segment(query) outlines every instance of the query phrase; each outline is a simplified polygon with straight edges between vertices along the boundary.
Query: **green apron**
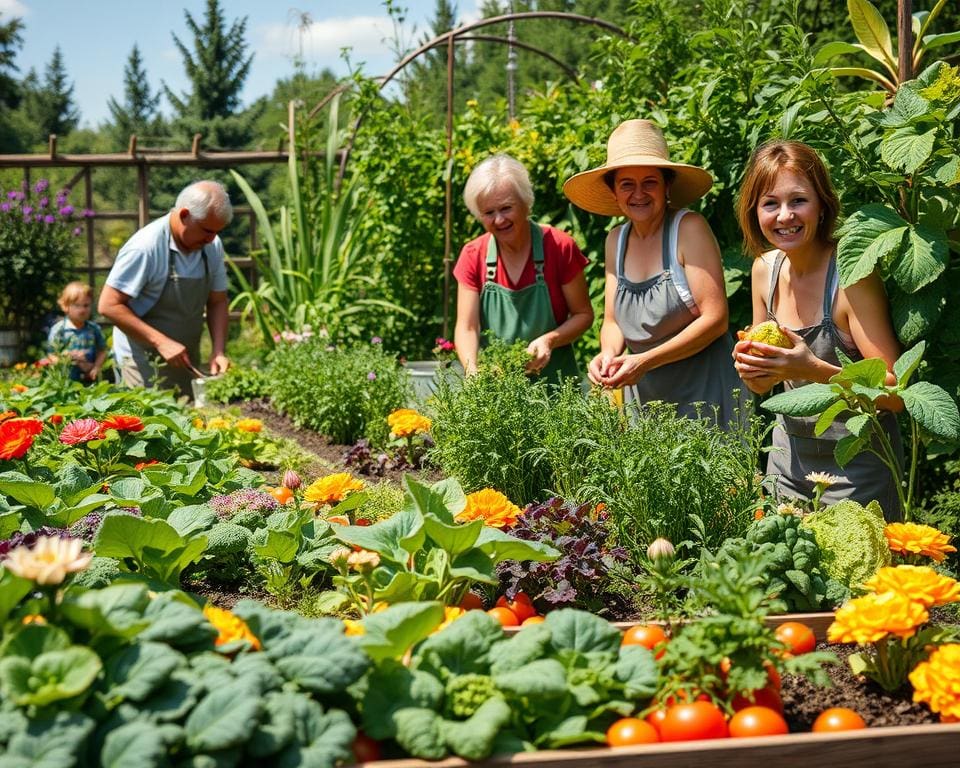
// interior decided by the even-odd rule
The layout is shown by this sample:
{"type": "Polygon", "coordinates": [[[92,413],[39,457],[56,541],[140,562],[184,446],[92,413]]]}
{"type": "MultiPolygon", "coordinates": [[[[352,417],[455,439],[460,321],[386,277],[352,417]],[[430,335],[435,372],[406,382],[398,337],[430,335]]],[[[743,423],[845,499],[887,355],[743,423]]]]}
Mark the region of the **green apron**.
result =
{"type": "MultiPolygon", "coordinates": [[[[486,258],[486,278],[480,293],[481,331],[490,330],[498,338],[509,344],[520,340],[529,342],[557,327],[549,291],[543,276],[544,257],[542,228],[530,222],[531,236],[536,279],[533,284],[515,291],[495,283],[498,255],[496,240],[491,234],[489,239],[486,258]]],[[[540,378],[558,384],[562,377],[580,377],[572,346],[568,345],[552,349],[549,362],[540,373],[540,378]]],[[[481,346],[487,343],[486,335],[481,334],[481,346]]]]}

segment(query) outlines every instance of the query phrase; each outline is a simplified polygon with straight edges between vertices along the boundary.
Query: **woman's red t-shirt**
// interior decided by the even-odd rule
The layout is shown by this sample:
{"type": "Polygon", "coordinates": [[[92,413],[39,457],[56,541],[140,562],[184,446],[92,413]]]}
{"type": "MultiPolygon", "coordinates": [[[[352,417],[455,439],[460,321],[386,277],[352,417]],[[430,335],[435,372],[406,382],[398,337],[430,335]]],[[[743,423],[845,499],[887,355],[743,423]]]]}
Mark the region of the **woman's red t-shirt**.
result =
{"type": "MultiPolygon", "coordinates": [[[[588,261],[570,236],[550,226],[542,226],[544,257],[544,279],[547,285],[555,318],[559,326],[569,317],[569,309],[561,288],[583,271],[588,261]]],[[[492,235],[486,233],[464,245],[456,263],[453,274],[461,286],[480,293],[486,278],[486,257],[489,239],[492,235]]],[[[536,277],[532,255],[525,266],[519,279],[515,284],[511,283],[501,259],[498,259],[494,282],[511,290],[518,290],[534,284],[536,277]]]]}

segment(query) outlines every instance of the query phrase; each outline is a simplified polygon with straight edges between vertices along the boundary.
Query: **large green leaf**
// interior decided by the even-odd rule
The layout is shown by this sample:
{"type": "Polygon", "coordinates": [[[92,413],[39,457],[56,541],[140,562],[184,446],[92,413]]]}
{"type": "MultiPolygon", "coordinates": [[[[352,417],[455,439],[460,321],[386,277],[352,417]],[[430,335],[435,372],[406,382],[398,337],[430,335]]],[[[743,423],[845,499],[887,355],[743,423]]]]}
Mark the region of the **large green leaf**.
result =
{"type": "Polygon", "coordinates": [[[421,549],[425,539],[423,516],[417,511],[404,509],[385,520],[370,526],[334,526],[334,534],[337,539],[345,543],[378,553],[399,565],[405,564],[411,554],[421,549]]]}
{"type": "Polygon", "coordinates": [[[188,744],[194,752],[221,750],[239,746],[247,741],[259,721],[263,706],[262,699],[245,680],[238,681],[212,691],[200,701],[185,723],[188,744]]]}
{"type": "Polygon", "coordinates": [[[837,246],[837,264],[842,287],[849,287],[875,271],[879,263],[885,261],[900,248],[909,224],[893,210],[878,204],[869,204],[852,214],[839,231],[840,239],[837,246]]]}
{"type": "Polygon", "coordinates": [[[478,548],[492,557],[495,564],[505,560],[548,562],[558,559],[562,554],[552,546],[544,542],[528,541],[517,538],[497,528],[484,525],[476,543],[478,548]]]}
{"type": "Polygon", "coordinates": [[[914,126],[906,126],[895,131],[890,135],[884,138],[880,145],[881,159],[892,168],[912,175],[931,157],[937,133],[936,129],[932,129],[924,133],[918,133],[914,126]]]}
{"type": "Polygon", "coordinates": [[[124,514],[109,514],[104,519],[95,539],[94,548],[99,556],[112,557],[122,560],[132,559],[144,575],[178,587],[180,574],[186,566],[201,559],[207,545],[207,538],[201,534],[187,538],[182,536],[164,520],[152,518],[141,518],[124,514]]]}
{"type": "Polygon", "coordinates": [[[18,656],[0,658],[0,687],[13,702],[21,706],[44,706],[80,695],[90,687],[102,669],[101,660],[93,650],[84,646],[72,646],[68,648],[42,653],[31,660],[18,656]]]}
{"type": "Polygon", "coordinates": [[[297,743],[289,745],[269,763],[277,768],[322,768],[346,764],[353,756],[352,747],[356,734],[356,729],[347,713],[336,708],[324,712],[320,704],[301,694],[293,702],[294,731],[297,743]]]}
{"type": "Polygon", "coordinates": [[[882,358],[867,358],[843,366],[840,372],[830,378],[830,383],[837,383],[847,386],[857,383],[868,387],[878,387],[883,385],[887,374],[887,366],[882,358]]]}
{"type": "Polygon", "coordinates": [[[399,662],[388,660],[377,665],[370,674],[362,703],[363,731],[371,737],[378,740],[393,738],[396,734],[393,716],[400,708],[415,707],[434,709],[441,705],[444,695],[444,686],[436,677],[423,671],[408,668],[399,662]]]}
{"type": "Polygon", "coordinates": [[[5,622],[10,613],[34,588],[34,583],[30,580],[16,576],[5,569],[0,569],[0,627],[5,622]]]}
{"type": "Polygon", "coordinates": [[[0,755],[0,767],[5,768],[72,768],[76,766],[89,736],[96,726],[96,721],[84,714],[60,712],[52,719],[32,720],[26,732],[16,733],[10,740],[4,753],[0,755]]]}
{"type": "Polygon", "coordinates": [[[486,673],[491,660],[490,653],[495,643],[502,639],[503,633],[502,627],[496,619],[482,611],[471,611],[439,632],[428,637],[415,652],[415,666],[443,680],[449,674],[486,673]]]}
{"type": "Polygon", "coordinates": [[[927,433],[944,441],[953,442],[960,440],[960,416],[956,402],[944,389],[930,382],[920,381],[909,386],[900,393],[908,412],[927,433]]]}
{"type": "Polygon", "coordinates": [[[945,280],[937,280],[911,295],[894,286],[890,292],[891,312],[898,338],[905,345],[911,345],[920,341],[937,322],[942,314],[945,305],[947,289],[945,280]]]}
{"type": "Polygon", "coordinates": [[[107,659],[105,663],[105,699],[113,705],[125,700],[141,702],[165,684],[175,670],[181,667],[186,667],[186,660],[184,656],[163,643],[146,642],[130,645],[107,659]]]}
{"type": "Polygon", "coordinates": [[[359,643],[373,660],[378,662],[387,658],[400,658],[414,645],[428,636],[443,621],[444,615],[443,605],[438,602],[423,602],[421,603],[404,603],[391,605],[387,610],[367,616],[363,621],[364,634],[358,638],[359,643]]]}
{"type": "Polygon", "coordinates": [[[342,692],[365,672],[369,664],[369,659],[359,645],[344,635],[342,622],[331,619],[313,621],[285,638],[273,641],[268,651],[278,671],[289,681],[304,689],[317,694],[332,694],[342,692]]]}
{"type": "Polygon", "coordinates": [[[861,437],[854,435],[846,435],[838,440],[834,448],[834,457],[839,467],[843,468],[868,445],[868,441],[861,437]]]}
{"type": "Polygon", "coordinates": [[[653,653],[645,647],[636,645],[621,646],[616,665],[616,677],[624,686],[624,696],[631,700],[642,700],[650,698],[656,693],[658,682],[658,669],[653,653]]]}
{"type": "Polygon", "coordinates": [[[60,609],[73,623],[88,630],[92,634],[104,634],[129,639],[136,635],[149,625],[149,620],[144,618],[144,612],[149,601],[146,585],[141,584],[114,584],[103,589],[89,590],[71,588],[64,594],[60,609]]]}
{"type": "Polygon", "coordinates": [[[448,524],[431,514],[425,514],[424,519],[424,528],[428,536],[452,558],[471,549],[477,541],[484,526],[483,520],[476,520],[462,524],[452,523],[448,524]]]}
{"type": "Polygon", "coordinates": [[[512,670],[500,672],[494,675],[494,682],[497,688],[516,697],[532,696],[538,699],[560,698],[568,693],[565,667],[557,660],[552,658],[534,660],[523,666],[512,670]]]}
{"type": "Polygon", "coordinates": [[[496,738],[501,729],[510,722],[512,713],[509,705],[500,696],[488,699],[465,721],[444,720],[441,724],[441,732],[448,747],[457,755],[468,760],[482,760],[490,756],[493,750],[496,738]]]}
{"type": "Polygon", "coordinates": [[[447,756],[447,746],[442,730],[442,720],[439,714],[431,709],[415,707],[407,707],[397,710],[393,715],[397,743],[413,757],[428,760],[436,760],[447,756]]]}
{"type": "Polygon", "coordinates": [[[818,415],[835,403],[840,397],[831,385],[822,383],[811,383],[795,389],[777,394],[769,398],[762,404],[764,408],[773,412],[796,417],[802,417],[818,415]]]}
{"type": "Polygon", "coordinates": [[[0,493],[9,496],[19,503],[32,507],[43,510],[51,506],[56,498],[56,492],[54,486],[50,484],[33,480],[20,472],[5,472],[0,475],[0,493]]]}
{"type": "Polygon", "coordinates": [[[620,631],[606,620],[588,612],[567,608],[548,613],[545,623],[551,634],[551,645],[558,650],[568,649],[582,653],[605,652],[617,653],[622,639],[620,631]]]}
{"type": "Polygon", "coordinates": [[[447,507],[445,498],[442,494],[419,482],[409,475],[404,475],[403,482],[406,493],[406,498],[404,508],[408,510],[415,510],[425,516],[431,514],[446,523],[453,524],[453,516],[447,507]]]}
{"type": "Polygon", "coordinates": [[[125,724],[109,732],[105,738],[99,765],[103,768],[158,768],[167,765],[167,750],[163,737],[154,724],[141,721],[134,721],[125,724]]]}
{"type": "Polygon", "coordinates": [[[838,416],[848,410],[848,404],[843,400],[838,400],[830,406],[819,415],[814,427],[814,434],[818,436],[822,435],[833,423],[838,416]]]}
{"type": "Polygon", "coordinates": [[[905,387],[921,363],[926,347],[926,343],[921,341],[903,353],[894,364],[893,371],[897,378],[898,386],[905,387]]]}
{"type": "Polygon", "coordinates": [[[913,293],[936,280],[944,271],[949,260],[949,249],[944,233],[919,224],[910,228],[906,249],[893,265],[892,273],[899,286],[908,293],[913,293]]]}
{"type": "Polygon", "coordinates": [[[863,47],[864,51],[891,71],[896,73],[896,58],[893,51],[889,28],[879,11],[867,0],[848,0],[847,5],[853,30],[857,38],[863,47]]]}

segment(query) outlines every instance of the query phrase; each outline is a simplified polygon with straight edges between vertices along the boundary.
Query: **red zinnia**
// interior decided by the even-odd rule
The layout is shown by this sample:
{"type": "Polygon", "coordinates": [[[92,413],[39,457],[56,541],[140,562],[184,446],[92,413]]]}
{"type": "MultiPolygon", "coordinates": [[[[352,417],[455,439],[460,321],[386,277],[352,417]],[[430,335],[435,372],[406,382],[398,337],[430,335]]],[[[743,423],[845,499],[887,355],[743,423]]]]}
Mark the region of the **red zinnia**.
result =
{"type": "Polygon", "coordinates": [[[102,437],[101,428],[100,423],[95,419],[87,418],[73,421],[64,427],[59,437],[60,442],[67,445],[72,445],[80,443],[84,443],[102,437]]]}
{"type": "Polygon", "coordinates": [[[135,416],[122,414],[115,414],[107,417],[103,422],[101,428],[104,432],[109,429],[113,429],[119,431],[124,431],[137,432],[143,430],[144,425],[141,419],[135,416]]]}
{"type": "Polygon", "coordinates": [[[63,420],[63,415],[54,413],[48,418],[48,422],[52,425],[56,426],[62,424],[63,420]]]}
{"type": "Polygon", "coordinates": [[[32,445],[36,436],[41,432],[43,427],[42,423],[35,419],[13,418],[0,423],[0,459],[8,460],[22,458],[32,445]]]}

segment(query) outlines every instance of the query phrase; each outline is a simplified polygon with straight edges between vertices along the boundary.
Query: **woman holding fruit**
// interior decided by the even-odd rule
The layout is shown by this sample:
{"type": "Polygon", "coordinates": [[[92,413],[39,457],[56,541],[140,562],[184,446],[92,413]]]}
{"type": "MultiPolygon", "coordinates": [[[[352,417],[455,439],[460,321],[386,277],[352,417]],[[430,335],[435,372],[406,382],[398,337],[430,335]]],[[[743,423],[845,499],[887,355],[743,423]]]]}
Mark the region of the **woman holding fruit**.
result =
{"type": "Polygon", "coordinates": [[[478,353],[488,332],[509,344],[522,340],[530,357],[525,370],[555,383],[563,376],[580,379],[572,345],[592,324],[594,316],[583,271],[588,262],[570,236],[552,227],[539,225],[529,219],[535,195],[526,169],[521,163],[508,155],[495,155],[481,162],[469,175],[463,194],[467,207],[484,227],[485,234],[464,245],[453,272],[458,282],[455,349],[467,375],[476,371],[478,353]]]}
{"type": "Polygon", "coordinates": [[[657,400],[675,404],[679,414],[692,418],[709,418],[725,429],[745,413],[734,391],[743,390],[729,359],[733,341],[728,334],[728,314],[720,249],[704,217],[683,208],[703,196],[713,184],[711,175],[699,167],[671,161],[661,129],[652,121],[635,119],[622,122],[608,138],[606,164],[570,177],[564,184],[564,193],[574,204],[590,212],[611,216],[626,216],[626,223],[609,231],[605,246],[605,291],[600,353],[591,360],[588,376],[593,383],[612,389],[623,387],[625,400],[643,403],[657,400]]]}
{"type": "MultiPolygon", "coordinates": [[[[759,147],[752,157],[742,184],[738,205],[738,219],[745,238],[745,249],[755,257],[752,270],[753,326],[772,320],[786,337],[779,346],[743,338],[734,347],[736,371],[750,390],[761,395],[780,383],[788,390],[812,382],[826,382],[840,370],[840,352],[851,360],[882,358],[888,367],[887,384],[896,383],[892,370],[899,351],[881,278],[875,272],[844,288],[838,282],[834,228],[839,212],[839,202],[823,161],[811,147],[795,141],[773,141],[759,147]]],[[[766,471],[784,495],[812,499],[819,483],[829,485],[819,498],[828,504],[848,497],[865,504],[876,498],[888,519],[897,519],[901,514],[893,476],[876,455],[864,450],[840,470],[833,453],[838,440],[848,433],[842,413],[824,433],[815,436],[816,417],[778,417],[766,471]]],[[[903,456],[896,416],[888,411],[882,418],[894,448],[903,456]]]]}

